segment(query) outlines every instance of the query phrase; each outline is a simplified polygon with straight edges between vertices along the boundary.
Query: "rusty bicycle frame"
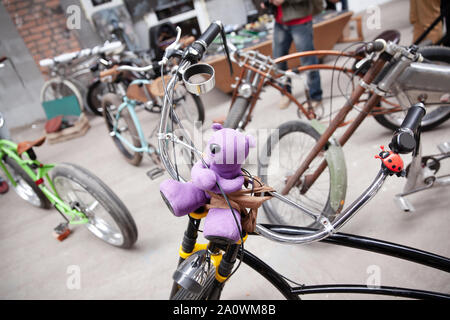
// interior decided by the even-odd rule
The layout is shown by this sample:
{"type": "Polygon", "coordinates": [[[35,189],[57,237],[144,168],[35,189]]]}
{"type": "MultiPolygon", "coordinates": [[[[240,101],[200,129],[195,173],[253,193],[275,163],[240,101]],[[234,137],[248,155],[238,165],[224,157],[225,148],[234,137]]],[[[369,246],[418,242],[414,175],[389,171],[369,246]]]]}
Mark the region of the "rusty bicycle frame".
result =
{"type": "MultiPolygon", "coordinates": [[[[256,89],[252,94],[250,99],[249,110],[243,122],[242,129],[245,129],[246,125],[251,121],[252,114],[263,88],[266,84],[278,90],[283,95],[288,97],[297,107],[302,114],[309,120],[315,119],[316,115],[310,104],[307,108],[282,86],[273,81],[283,76],[280,74],[275,74],[274,69],[264,70],[256,68],[245,61],[241,66],[242,68],[235,84],[235,88],[232,94],[232,100],[230,106],[230,110],[238,96],[238,88],[243,82],[248,70],[255,72],[250,80],[251,82],[257,74],[260,76],[256,89]]],[[[354,58],[357,61],[361,58],[354,52],[346,52],[334,50],[314,50],[294,53],[273,60],[274,64],[284,62],[309,56],[330,56],[354,58]]],[[[306,71],[317,70],[330,70],[342,72],[353,75],[354,71],[350,68],[333,65],[321,64],[315,64],[313,65],[295,67],[295,71],[299,73],[306,71]]],[[[365,116],[391,113],[403,110],[399,105],[393,103],[382,97],[380,99],[394,108],[385,108],[380,105],[372,106],[370,112],[365,116]]],[[[345,126],[354,120],[349,121],[341,121],[337,127],[345,126]]],[[[367,99],[359,99],[362,93],[354,104],[358,104],[367,101],[367,99]]],[[[310,102],[308,98],[307,102],[310,102]]]]}

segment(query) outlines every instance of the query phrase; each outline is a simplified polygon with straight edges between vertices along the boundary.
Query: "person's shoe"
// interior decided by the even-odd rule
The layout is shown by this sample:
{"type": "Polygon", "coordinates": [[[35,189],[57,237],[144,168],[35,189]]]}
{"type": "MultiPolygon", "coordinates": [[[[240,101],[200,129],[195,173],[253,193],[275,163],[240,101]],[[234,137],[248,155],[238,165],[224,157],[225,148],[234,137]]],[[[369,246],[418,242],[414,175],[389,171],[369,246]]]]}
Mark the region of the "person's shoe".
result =
{"type": "Polygon", "coordinates": [[[285,109],[289,107],[287,106],[289,106],[291,102],[289,98],[287,96],[283,96],[280,101],[278,105],[279,109],[285,109]]]}
{"type": "Polygon", "coordinates": [[[8,192],[9,188],[8,183],[6,181],[2,180],[1,182],[0,180],[0,194],[4,194],[4,193],[8,192]]]}

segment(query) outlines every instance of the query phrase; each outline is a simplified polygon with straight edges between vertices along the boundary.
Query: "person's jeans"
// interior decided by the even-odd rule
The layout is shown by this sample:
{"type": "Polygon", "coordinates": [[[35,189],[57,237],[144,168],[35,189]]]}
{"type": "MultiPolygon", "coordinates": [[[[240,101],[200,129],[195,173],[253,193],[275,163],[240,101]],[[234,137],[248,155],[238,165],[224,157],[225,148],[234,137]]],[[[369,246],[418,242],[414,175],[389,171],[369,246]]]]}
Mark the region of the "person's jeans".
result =
{"type": "MultiPolygon", "coordinates": [[[[292,41],[293,41],[298,52],[314,50],[312,22],[306,22],[308,23],[291,26],[275,23],[273,38],[272,50],[274,59],[288,54],[292,41]]],[[[307,75],[307,83],[311,99],[319,101],[322,100],[322,92],[319,71],[309,71],[307,75]]],[[[300,59],[302,65],[310,65],[319,63],[317,56],[308,56],[300,59]]],[[[287,70],[287,62],[283,62],[278,65],[283,70],[287,70]]],[[[291,93],[291,89],[290,84],[286,86],[287,91],[291,93]]]]}

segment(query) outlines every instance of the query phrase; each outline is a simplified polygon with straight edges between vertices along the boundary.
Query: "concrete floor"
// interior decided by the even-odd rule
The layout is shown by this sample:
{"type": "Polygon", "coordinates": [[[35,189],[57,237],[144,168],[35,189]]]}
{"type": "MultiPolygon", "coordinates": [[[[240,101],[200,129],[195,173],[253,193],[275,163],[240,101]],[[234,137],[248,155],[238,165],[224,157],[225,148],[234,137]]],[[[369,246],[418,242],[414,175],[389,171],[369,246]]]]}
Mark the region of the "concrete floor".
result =
{"type": "MultiPolygon", "coordinates": [[[[167,175],[152,182],[144,173],[153,166],[147,157],[139,167],[133,167],[123,160],[106,131],[103,119],[91,117],[91,128],[85,136],[59,144],[41,146],[36,152],[43,163],[73,162],[93,172],[112,188],[132,213],[139,230],[139,239],[131,250],[116,249],[97,239],[84,227],[76,227],[68,239],[60,243],[52,237],[52,230],[62,220],[56,211],[35,209],[23,201],[12,191],[0,197],[1,218],[0,233],[0,299],[168,299],[172,277],[178,258],[177,251],[188,219],[172,216],[159,196],[158,185],[167,175]],[[70,289],[73,265],[80,271],[81,288],[70,289]]],[[[311,285],[340,283],[367,284],[374,269],[380,274],[381,285],[410,287],[450,293],[450,276],[444,272],[377,254],[319,243],[310,245],[285,245],[272,242],[261,237],[251,237],[244,246],[282,274],[297,282],[311,285]]],[[[448,188],[435,189],[409,197],[418,210],[407,214],[400,211],[393,201],[393,195],[401,191],[405,180],[394,177],[388,180],[380,193],[340,231],[372,237],[416,247],[450,257],[450,248],[448,240],[450,196],[448,188]]],[[[374,179],[380,163],[373,158],[380,146],[389,142],[391,133],[369,118],[362,125],[344,148],[347,163],[349,184],[347,202],[352,201],[374,179]]],[[[260,276],[246,266],[242,265],[223,290],[222,299],[282,299],[281,295],[260,276]]],[[[280,112],[275,106],[280,96],[272,90],[266,90],[257,106],[258,112],[247,129],[274,128],[283,122],[297,118],[294,106],[280,112]]],[[[408,1],[401,0],[382,6],[382,29],[397,28],[402,32],[402,43],[410,43],[412,30],[407,20],[408,1]]],[[[207,119],[224,114],[229,106],[229,96],[214,90],[203,98],[207,119]]],[[[444,140],[450,140],[450,120],[435,130],[423,134],[424,155],[437,152],[436,144],[444,140]]],[[[42,123],[33,128],[12,131],[15,141],[39,137],[42,133],[42,123]]],[[[304,299],[376,299],[384,297],[355,295],[311,295],[304,299]]],[[[140,117],[146,131],[150,133],[158,121],[157,116],[141,113],[140,117]]],[[[322,85],[325,91],[329,90],[330,74],[322,73],[322,85]]],[[[364,30],[366,39],[370,39],[382,30],[364,30]]],[[[342,98],[333,102],[335,108],[342,105],[342,98]]],[[[259,221],[265,222],[264,212],[260,210],[259,221]]],[[[448,173],[450,168],[448,164],[441,170],[448,173]]]]}

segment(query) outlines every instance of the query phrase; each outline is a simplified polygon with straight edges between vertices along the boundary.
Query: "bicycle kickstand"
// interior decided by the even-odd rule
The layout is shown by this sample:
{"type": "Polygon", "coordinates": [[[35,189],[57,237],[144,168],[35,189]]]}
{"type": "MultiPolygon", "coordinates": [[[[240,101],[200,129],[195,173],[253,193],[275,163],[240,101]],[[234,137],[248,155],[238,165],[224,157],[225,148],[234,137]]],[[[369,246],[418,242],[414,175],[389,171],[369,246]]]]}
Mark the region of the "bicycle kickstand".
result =
{"type": "Polygon", "coordinates": [[[432,187],[434,183],[431,181],[430,183],[426,184],[427,185],[412,190],[407,192],[402,193],[395,195],[395,199],[401,210],[405,211],[406,212],[413,212],[416,210],[415,209],[411,202],[405,198],[405,197],[414,193],[422,191],[428,189],[432,187]]]}
{"type": "Polygon", "coordinates": [[[146,174],[151,180],[153,180],[163,175],[163,174],[165,170],[162,168],[158,166],[155,167],[147,171],[146,174]]]}

